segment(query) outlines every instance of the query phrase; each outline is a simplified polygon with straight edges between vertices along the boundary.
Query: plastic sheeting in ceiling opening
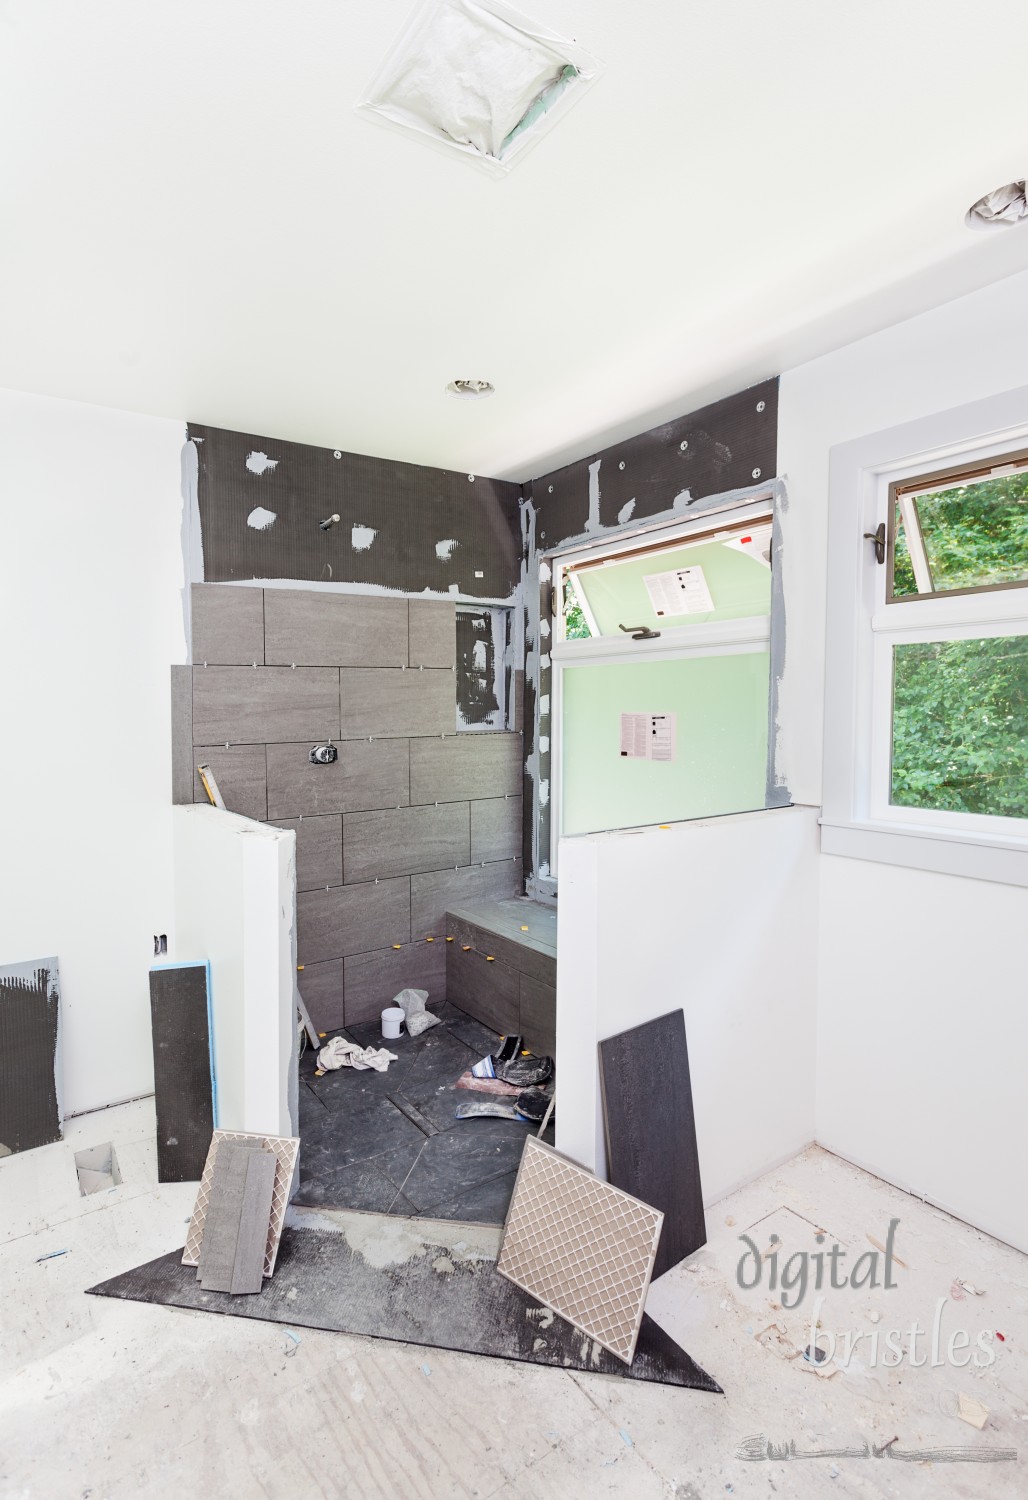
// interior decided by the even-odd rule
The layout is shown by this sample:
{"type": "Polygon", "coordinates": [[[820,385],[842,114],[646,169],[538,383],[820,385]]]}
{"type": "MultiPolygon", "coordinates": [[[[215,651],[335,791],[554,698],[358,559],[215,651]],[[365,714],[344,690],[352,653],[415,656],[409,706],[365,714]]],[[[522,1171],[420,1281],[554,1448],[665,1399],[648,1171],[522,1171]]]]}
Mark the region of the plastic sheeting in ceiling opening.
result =
{"type": "Polygon", "coordinates": [[[454,148],[496,169],[507,170],[515,156],[550,123],[556,106],[571,102],[598,73],[597,62],[572,43],[514,11],[499,0],[430,0],[419,10],[357,108],[454,148]]]}
{"type": "Polygon", "coordinates": [[[1026,197],[1026,182],[1022,180],[1004,186],[989,193],[972,205],[964,220],[969,228],[978,229],[1008,226],[1019,222],[1028,216],[1028,201],[1026,197]]]}

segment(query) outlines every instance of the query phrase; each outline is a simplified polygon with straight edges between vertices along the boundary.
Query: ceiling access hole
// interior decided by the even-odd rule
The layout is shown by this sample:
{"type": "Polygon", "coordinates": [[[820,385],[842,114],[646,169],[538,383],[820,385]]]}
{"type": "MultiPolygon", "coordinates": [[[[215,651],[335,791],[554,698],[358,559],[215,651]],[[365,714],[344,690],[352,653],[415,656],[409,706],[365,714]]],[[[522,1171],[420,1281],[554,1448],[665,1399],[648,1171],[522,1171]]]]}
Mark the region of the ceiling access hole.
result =
{"type": "Polygon", "coordinates": [[[1021,180],[1000,187],[985,195],[974,203],[965,216],[965,223],[969,228],[979,230],[1010,227],[1024,220],[1028,215],[1028,200],[1026,196],[1026,180],[1021,180]]]}
{"type": "Polygon", "coordinates": [[[78,1178],[80,1194],[85,1196],[108,1190],[121,1184],[122,1178],[113,1144],[108,1143],[76,1152],[74,1158],[78,1178]]]}
{"type": "Polygon", "coordinates": [[[447,393],[459,399],[467,400],[482,399],[494,394],[495,388],[492,383],[486,380],[459,380],[450,381],[446,387],[447,393]]]}
{"type": "Polygon", "coordinates": [[[493,172],[506,173],[522,153],[579,97],[600,72],[598,61],[574,43],[498,0],[424,0],[355,108],[375,120],[451,151],[457,151],[493,172]]]}

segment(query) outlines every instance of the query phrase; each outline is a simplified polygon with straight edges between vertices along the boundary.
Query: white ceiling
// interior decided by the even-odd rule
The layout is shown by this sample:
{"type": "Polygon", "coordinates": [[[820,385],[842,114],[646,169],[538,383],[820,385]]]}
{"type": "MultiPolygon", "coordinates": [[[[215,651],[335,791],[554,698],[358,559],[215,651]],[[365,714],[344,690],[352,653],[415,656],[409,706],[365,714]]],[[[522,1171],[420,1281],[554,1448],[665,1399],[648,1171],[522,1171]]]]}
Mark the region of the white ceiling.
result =
{"type": "Polygon", "coordinates": [[[407,0],[0,0],[0,385],[484,474],[524,478],[822,351],[1028,265],[1028,227],[973,235],[961,221],[973,198],[1028,171],[1028,121],[1020,72],[1028,44],[1028,9],[1021,0],[868,0],[848,5],[812,0],[523,0],[526,11],[604,60],[604,75],[505,179],[376,125],[352,109],[409,15],[407,0]],[[487,377],[498,394],[478,404],[443,394],[453,377],[487,377]]]}

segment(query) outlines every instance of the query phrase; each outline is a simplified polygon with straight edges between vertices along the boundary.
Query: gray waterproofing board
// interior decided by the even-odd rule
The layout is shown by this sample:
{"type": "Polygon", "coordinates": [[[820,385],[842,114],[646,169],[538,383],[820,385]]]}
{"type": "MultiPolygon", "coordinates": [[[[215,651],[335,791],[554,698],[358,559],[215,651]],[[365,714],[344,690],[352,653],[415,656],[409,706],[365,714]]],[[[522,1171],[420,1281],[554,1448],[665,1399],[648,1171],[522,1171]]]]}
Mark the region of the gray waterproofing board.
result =
{"type": "Polygon", "coordinates": [[[678,1010],[599,1042],[601,1089],[609,1182],[665,1213],[653,1275],[658,1276],[707,1243],[687,1046],[683,1012],[678,1010]]]}
{"type": "Polygon", "coordinates": [[[411,1221],[376,1213],[289,1210],[275,1273],[256,1296],[239,1299],[203,1290],[177,1250],[90,1288],[89,1294],[246,1317],[289,1326],[332,1331],[722,1394],[720,1386],[654,1321],[644,1316],[633,1364],[629,1367],[495,1272],[500,1233],[494,1228],[429,1220],[411,1221]]]}
{"type": "Polygon", "coordinates": [[[216,1120],[213,1075],[213,1045],[210,1029],[209,968],[204,964],[153,966],[149,975],[157,1139],[158,1182],[200,1181],[216,1120]]]}
{"type": "Polygon", "coordinates": [[[750,486],[760,479],[771,480],[777,472],[778,377],[622,441],[533,481],[528,488],[536,514],[536,543],[540,551],[592,531],[613,530],[671,510],[677,498],[687,493],[692,500],[750,486]]]}
{"type": "Polygon", "coordinates": [[[0,1157],[59,1141],[63,1137],[59,1068],[60,989],[57,958],[48,958],[0,967],[0,1157]]]}
{"type": "Polygon", "coordinates": [[[277,1162],[274,1154],[261,1148],[220,1141],[213,1170],[196,1278],[205,1290],[237,1294],[257,1292],[261,1290],[277,1162]]]}
{"type": "Polygon", "coordinates": [[[467,598],[507,599],[514,593],[520,572],[519,519],[520,486],[513,483],[193,424],[187,430],[197,452],[197,494],[206,582],[261,579],[369,584],[406,593],[449,593],[453,585],[467,598]],[[249,521],[255,511],[271,513],[275,519],[260,529],[249,521]],[[324,532],[319,523],[337,513],[341,521],[324,532]]]}

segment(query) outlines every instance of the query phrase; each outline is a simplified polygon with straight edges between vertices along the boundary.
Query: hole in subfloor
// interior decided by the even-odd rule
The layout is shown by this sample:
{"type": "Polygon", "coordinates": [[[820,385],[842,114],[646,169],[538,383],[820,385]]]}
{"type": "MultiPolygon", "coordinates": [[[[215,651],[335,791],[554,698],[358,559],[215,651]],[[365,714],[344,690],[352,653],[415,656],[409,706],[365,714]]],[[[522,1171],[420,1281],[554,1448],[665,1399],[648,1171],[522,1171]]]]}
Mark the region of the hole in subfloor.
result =
{"type": "Polygon", "coordinates": [[[84,1196],[109,1189],[120,1184],[122,1179],[113,1144],[108,1143],[76,1152],[74,1157],[80,1192],[84,1196]]]}

